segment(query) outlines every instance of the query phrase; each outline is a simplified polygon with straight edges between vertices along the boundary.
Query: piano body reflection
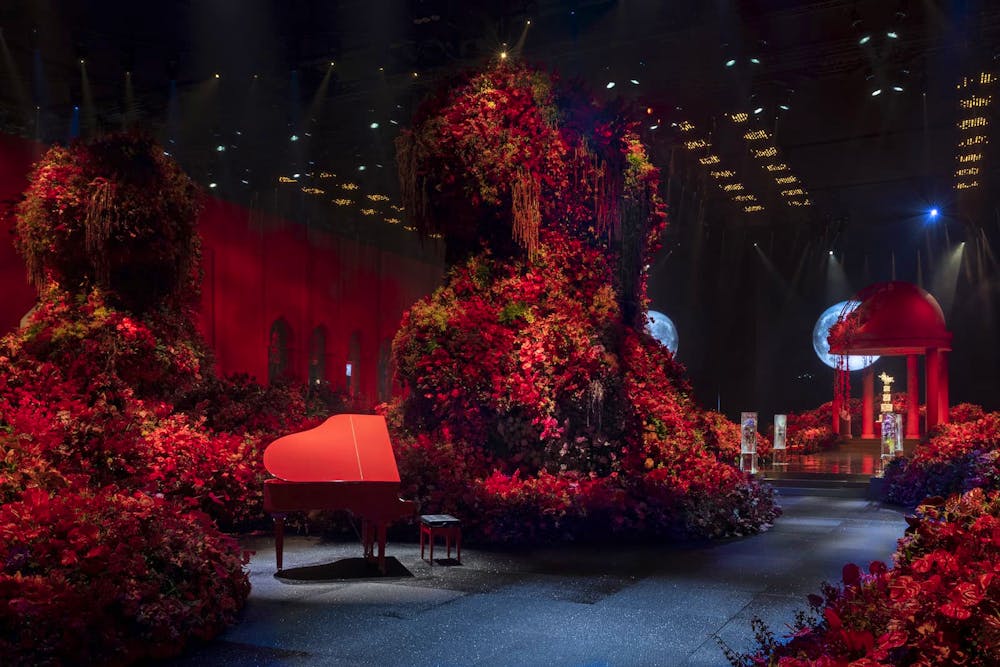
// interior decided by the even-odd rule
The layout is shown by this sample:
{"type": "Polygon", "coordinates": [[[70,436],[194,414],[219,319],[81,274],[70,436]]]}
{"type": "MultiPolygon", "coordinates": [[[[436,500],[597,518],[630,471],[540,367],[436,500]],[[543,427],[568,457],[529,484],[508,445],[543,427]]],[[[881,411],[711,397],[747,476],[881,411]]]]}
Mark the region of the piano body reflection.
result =
{"type": "Polygon", "coordinates": [[[377,541],[379,569],[385,574],[386,528],[392,521],[415,514],[415,503],[398,498],[400,479],[384,418],[378,415],[341,414],[333,416],[315,428],[281,437],[267,446],[263,454],[265,468],[276,478],[266,480],[264,488],[264,510],[274,516],[277,570],[282,570],[284,526],[284,518],[287,512],[319,510],[349,510],[362,521],[361,535],[365,559],[374,561],[377,541]]]}

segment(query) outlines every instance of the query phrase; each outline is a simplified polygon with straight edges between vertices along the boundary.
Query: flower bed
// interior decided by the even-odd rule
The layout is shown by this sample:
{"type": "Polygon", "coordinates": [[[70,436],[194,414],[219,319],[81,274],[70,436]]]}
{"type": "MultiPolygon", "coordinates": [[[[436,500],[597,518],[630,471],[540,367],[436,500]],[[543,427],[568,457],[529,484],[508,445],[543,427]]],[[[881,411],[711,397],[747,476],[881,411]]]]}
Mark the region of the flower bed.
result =
{"type": "Polygon", "coordinates": [[[897,459],[888,466],[885,473],[885,498],[890,502],[912,507],[925,498],[931,496],[946,496],[975,488],[1000,489],[1000,412],[985,413],[977,406],[965,405],[956,410],[959,421],[940,426],[928,439],[917,446],[910,459],[897,459]]]}
{"type": "Polygon", "coordinates": [[[865,573],[853,563],[845,566],[842,586],[825,585],[821,595],[810,596],[811,616],[799,620],[788,642],[777,642],[767,629],[757,627],[762,650],[753,655],[727,654],[732,664],[741,666],[762,665],[793,667],[852,665],[962,665],[984,667],[1000,663],[1000,579],[995,575],[1000,569],[1000,492],[977,490],[921,505],[896,550],[893,569],[874,561],[865,573]]]}

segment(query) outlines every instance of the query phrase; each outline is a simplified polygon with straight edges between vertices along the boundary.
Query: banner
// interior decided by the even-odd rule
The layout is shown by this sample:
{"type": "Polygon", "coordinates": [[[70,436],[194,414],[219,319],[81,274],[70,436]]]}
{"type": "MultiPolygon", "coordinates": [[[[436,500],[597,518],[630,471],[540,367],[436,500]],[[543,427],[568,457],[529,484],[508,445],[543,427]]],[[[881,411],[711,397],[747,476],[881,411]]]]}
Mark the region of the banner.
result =
{"type": "Polygon", "coordinates": [[[741,415],[741,454],[756,454],[757,446],[757,422],[758,412],[743,412],[741,415]]]}
{"type": "Polygon", "coordinates": [[[786,432],[787,416],[784,414],[776,414],[774,417],[774,432],[773,449],[778,450],[782,450],[786,448],[786,432]]]}

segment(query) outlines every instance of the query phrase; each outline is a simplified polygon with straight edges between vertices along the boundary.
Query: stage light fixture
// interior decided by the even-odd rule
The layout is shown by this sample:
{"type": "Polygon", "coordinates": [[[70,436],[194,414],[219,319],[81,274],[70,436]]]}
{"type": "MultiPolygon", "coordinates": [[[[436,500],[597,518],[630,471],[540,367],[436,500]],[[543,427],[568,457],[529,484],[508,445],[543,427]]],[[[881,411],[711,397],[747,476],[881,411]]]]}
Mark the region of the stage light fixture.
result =
{"type": "Polygon", "coordinates": [[[939,214],[939,209],[935,207],[930,209],[928,213],[930,218],[937,218],[939,214]]]}
{"type": "Polygon", "coordinates": [[[859,39],[859,45],[864,45],[868,43],[871,39],[871,35],[865,35],[859,39]]]}
{"type": "Polygon", "coordinates": [[[874,97],[880,95],[882,91],[881,89],[875,89],[870,95],[874,97]]]}
{"type": "Polygon", "coordinates": [[[499,55],[499,56],[501,60],[505,60],[509,57],[507,51],[501,51],[499,55]]]}
{"type": "Polygon", "coordinates": [[[892,87],[895,92],[903,92],[903,87],[898,85],[895,85],[892,87]]]}
{"type": "Polygon", "coordinates": [[[299,138],[297,135],[293,134],[290,137],[290,141],[293,142],[295,142],[299,140],[299,138]]]}
{"type": "MultiPolygon", "coordinates": [[[[219,73],[215,73],[214,76],[215,79],[220,79],[221,77],[221,75],[219,73]]],[[[82,65],[82,60],[81,63],[82,65]]]]}
{"type": "Polygon", "coordinates": [[[784,104],[780,104],[779,107],[781,110],[788,111],[790,107],[788,105],[784,104]]]}
{"type": "Polygon", "coordinates": [[[615,83],[614,81],[611,81],[606,84],[606,89],[610,89],[614,88],[616,84],[615,83]]]}
{"type": "Polygon", "coordinates": [[[725,65],[727,68],[732,67],[736,64],[736,60],[734,59],[730,59],[725,62],[725,65]]]}
{"type": "Polygon", "coordinates": [[[753,57],[754,58],[750,58],[750,62],[753,64],[760,64],[761,62],[759,58],[753,57]]]}
{"type": "Polygon", "coordinates": [[[657,124],[656,124],[649,126],[650,131],[651,130],[655,130],[658,129],[659,125],[657,124]]]}
{"type": "Polygon", "coordinates": [[[752,112],[756,115],[759,114],[763,111],[763,107],[758,107],[752,112]]]}
{"type": "Polygon", "coordinates": [[[630,83],[634,84],[635,85],[639,85],[639,80],[635,79],[630,79],[630,83]]]}
{"type": "Polygon", "coordinates": [[[213,182],[211,182],[208,187],[213,189],[217,187],[217,183],[213,182]]]}
{"type": "Polygon", "coordinates": [[[216,147],[216,151],[219,152],[225,152],[226,149],[224,145],[217,145],[216,147]]]}
{"type": "Polygon", "coordinates": [[[893,31],[888,31],[886,34],[888,38],[894,39],[898,39],[899,36],[897,32],[893,31]]]}
{"type": "Polygon", "coordinates": [[[832,250],[830,250],[828,254],[830,255],[828,256],[832,256],[834,255],[834,251],[832,250]]]}
{"type": "Polygon", "coordinates": [[[379,127],[379,123],[377,122],[373,122],[370,124],[370,128],[372,129],[376,129],[379,127]]]}

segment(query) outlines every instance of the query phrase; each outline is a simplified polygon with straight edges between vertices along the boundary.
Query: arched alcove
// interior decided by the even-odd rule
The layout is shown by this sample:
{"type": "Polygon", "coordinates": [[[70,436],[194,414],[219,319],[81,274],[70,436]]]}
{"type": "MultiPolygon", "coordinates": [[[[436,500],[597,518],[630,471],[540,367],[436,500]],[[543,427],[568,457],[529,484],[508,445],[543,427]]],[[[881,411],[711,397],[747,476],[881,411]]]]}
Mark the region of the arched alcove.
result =
{"type": "Polygon", "coordinates": [[[271,384],[291,378],[292,373],[292,345],[293,333],[290,325],[283,317],[279,317],[270,327],[268,349],[268,380],[271,384]]]}

